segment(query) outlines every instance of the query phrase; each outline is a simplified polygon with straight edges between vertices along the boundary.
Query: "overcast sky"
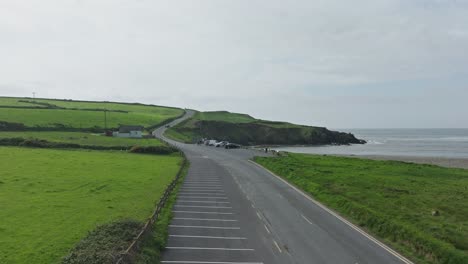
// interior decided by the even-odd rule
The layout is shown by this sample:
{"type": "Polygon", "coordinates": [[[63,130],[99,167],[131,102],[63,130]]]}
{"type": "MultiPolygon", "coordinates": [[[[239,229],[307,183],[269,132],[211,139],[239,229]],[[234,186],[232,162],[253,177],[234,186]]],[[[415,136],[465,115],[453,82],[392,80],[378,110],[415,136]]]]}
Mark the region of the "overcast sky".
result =
{"type": "Polygon", "coordinates": [[[259,1],[253,0],[169,1],[147,0],[0,0],[0,95],[17,96],[31,96],[34,91],[39,97],[140,102],[192,108],[200,110],[226,110],[247,113],[259,118],[338,128],[468,127],[468,1],[464,0],[303,0],[259,1]]]}

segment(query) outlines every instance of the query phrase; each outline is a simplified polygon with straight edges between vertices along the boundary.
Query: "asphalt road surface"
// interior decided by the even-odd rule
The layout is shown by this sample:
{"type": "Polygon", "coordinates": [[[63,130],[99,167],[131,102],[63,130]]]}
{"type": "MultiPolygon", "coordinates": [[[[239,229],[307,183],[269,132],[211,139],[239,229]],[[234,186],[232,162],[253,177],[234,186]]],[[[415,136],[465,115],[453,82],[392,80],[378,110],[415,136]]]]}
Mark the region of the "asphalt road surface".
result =
{"type": "MultiPolygon", "coordinates": [[[[173,210],[174,216],[170,226],[168,244],[162,255],[163,263],[186,264],[285,264],[289,263],[312,264],[335,264],[412,263],[400,255],[283,180],[250,161],[253,156],[265,154],[257,150],[235,149],[229,150],[206,146],[179,143],[164,138],[169,143],[176,145],[184,151],[190,163],[189,171],[180,191],[173,210]]],[[[153,132],[158,137],[163,138],[164,128],[159,128],[153,132]]],[[[188,111],[187,115],[171,124],[171,126],[191,116],[194,112],[188,111]]]]}

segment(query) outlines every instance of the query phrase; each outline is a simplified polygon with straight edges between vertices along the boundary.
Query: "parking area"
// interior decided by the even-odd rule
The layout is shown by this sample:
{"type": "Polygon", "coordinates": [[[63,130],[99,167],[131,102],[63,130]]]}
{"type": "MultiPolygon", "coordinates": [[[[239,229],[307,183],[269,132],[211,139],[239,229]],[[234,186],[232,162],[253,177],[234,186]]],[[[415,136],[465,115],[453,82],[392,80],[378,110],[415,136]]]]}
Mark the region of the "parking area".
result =
{"type": "Polygon", "coordinates": [[[216,263],[249,264],[261,264],[254,248],[252,248],[245,233],[246,232],[239,223],[238,214],[231,204],[231,200],[226,193],[223,178],[214,171],[206,171],[199,173],[196,167],[192,167],[187,176],[179,192],[178,199],[173,209],[174,215],[169,228],[169,237],[167,246],[163,253],[162,263],[189,264],[212,264],[216,263]]]}

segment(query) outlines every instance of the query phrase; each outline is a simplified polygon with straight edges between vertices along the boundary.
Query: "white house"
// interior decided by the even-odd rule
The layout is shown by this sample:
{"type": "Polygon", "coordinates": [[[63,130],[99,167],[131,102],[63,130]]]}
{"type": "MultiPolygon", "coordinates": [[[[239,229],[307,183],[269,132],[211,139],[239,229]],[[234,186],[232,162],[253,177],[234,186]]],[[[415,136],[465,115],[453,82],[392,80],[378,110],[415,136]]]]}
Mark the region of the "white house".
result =
{"type": "Polygon", "coordinates": [[[144,127],[140,126],[122,125],[119,127],[119,131],[117,131],[113,132],[113,136],[127,138],[142,138],[142,134],[143,128],[144,127]]]}

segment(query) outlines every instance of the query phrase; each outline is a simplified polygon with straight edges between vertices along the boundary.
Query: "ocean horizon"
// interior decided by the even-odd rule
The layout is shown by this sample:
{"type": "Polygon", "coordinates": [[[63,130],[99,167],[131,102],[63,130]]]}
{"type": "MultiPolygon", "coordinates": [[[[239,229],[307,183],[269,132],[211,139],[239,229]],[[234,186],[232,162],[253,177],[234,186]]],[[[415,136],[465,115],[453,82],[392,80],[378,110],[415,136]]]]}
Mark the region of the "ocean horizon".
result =
{"type": "Polygon", "coordinates": [[[366,140],[367,144],[362,145],[356,144],[345,146],[336,146],[332,145],[320,146],[298,146],[280,147],[272,148],[276,150],[300,153],[322,154],[339,155],[351,155],[366,156],[371,155],[394,156],[434,157],[451,158],[468,158],[468,128],[406,129],[332,129],[339,131],[353,133],[357,138],[366,140]]]}

